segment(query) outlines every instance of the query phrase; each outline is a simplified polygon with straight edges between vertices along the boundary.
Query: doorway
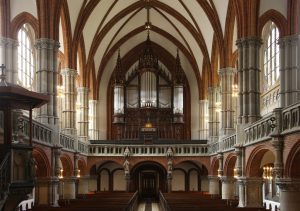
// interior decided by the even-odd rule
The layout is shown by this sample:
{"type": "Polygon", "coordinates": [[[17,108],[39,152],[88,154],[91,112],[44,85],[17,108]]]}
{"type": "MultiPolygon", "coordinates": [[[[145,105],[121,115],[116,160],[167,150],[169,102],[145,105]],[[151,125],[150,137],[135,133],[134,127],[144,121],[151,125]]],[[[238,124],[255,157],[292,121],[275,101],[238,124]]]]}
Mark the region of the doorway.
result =
{"type": "Polygon", "coordinates": [[[158,194],[157,178],[157,172],[141,172],[141,178],[139,191],[140,191],[142,198],[155,198],[158,194]]]}
{"type": "Polygon", "coordinates": [[[132,172],[132,179],[131,186],[130,188],[132,192],[139,191],[140,197],[143,199],[151,199],[155,200],[159,198],[158,197],[159,191],[166,192],[167,188],[166,183],[166,172],[165,168],[158,163],[154,162],[143,162],[133,167],[132,172]]]}

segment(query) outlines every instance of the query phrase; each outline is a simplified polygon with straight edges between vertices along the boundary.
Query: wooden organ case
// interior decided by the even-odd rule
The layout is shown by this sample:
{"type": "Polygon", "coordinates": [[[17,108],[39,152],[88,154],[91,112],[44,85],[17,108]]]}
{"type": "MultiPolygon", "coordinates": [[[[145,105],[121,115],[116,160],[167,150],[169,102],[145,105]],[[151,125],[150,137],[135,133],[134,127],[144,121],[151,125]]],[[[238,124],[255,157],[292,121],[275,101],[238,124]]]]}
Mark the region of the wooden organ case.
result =
{"type": "Polygon", "coordinates": [[[136,140],[138,139],[143,140],[146,144],[158,139],[189,139],[187,130],[184,103],[184,98],[185,76],[181,67],[178,51],[175,64],[172,73],[167,70],[159,64],[159,60],[153,52],[150,39],[148,35],[143,53],[139,58],[138,65],[134,68],[125,74],[122,68],[120,53],[119,51],[116,67],[114,71],[114,76],[112,111],[110,138],[116,140],[136,140]]]}

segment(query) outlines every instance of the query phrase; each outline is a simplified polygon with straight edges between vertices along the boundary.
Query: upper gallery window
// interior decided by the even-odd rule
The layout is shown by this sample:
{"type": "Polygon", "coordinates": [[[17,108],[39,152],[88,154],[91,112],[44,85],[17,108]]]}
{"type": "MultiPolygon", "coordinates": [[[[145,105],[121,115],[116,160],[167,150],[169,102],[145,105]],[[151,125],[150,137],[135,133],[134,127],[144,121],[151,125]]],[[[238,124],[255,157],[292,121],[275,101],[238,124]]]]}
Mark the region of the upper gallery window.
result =
{"type": "Polygon", "coordinates": [[[33,85],[35,70],[35,54],[33,42],[34,42],[34,34],[32,29],[28,24],[24,24],[20,29],[18,33],[18,40],[19,44],[18,51],[18,84],[26,88],[31,89],[33,85]]]}
{"type": "Polygon", "coordinates": [[[264,79],[264,90],[266,91],[273,85],[274,85],[279,78],[279,47],[278,43],[279,35],[279,31],[275,24],[272,22],[268,22],[270,23],[266,25],[264,29],[265,30],[264,37],[264,51],[263,53],[264,57],[263,61],[264,79]]]}

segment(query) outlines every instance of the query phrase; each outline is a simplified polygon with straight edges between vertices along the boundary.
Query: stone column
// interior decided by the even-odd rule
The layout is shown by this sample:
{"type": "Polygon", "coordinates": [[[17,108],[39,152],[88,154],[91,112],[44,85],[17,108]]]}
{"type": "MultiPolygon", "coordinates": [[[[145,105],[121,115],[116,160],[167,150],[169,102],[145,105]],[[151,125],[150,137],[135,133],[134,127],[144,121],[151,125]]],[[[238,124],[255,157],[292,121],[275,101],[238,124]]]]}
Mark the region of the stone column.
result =
{"type": "Polygon", "coordinates": [[[89,114],[89,106],[88,95],[89,89],[86,87],[81,87],[77,88],[77,101],[79,105],[79,108],[77,112],[79,112],[78,127],[78,136],[79,140],[86,142],[88,140],[88,136],[89,114]]]}
{"type": "Polygon", "coordinates": [[[221,136],[225,136],[230,135],[235,132],[234,127],[234,116],[233,95],[234,75],[236,71],[234,68],[228,67],[227,68],[221,69],[219,71],[221,87],[221,97],[222,101],[221,108],[221,136]]]}
{"type": "Polygon", "coordinates": [[[78,167],[79,153],[80,152],[75,152],[74,155],[74,172],[73,173],[75,177],[81,176],[80,175],[80,171],[78,167]]]}
{"type": "Polygon", "coordinates": [[[243,176],[243,159],[244,159],[243,155],[243,151],[244,147],[240,145],[236,145],[235,148],[234,154],[235,153],[237,158],[236,161],[236,165],[235,165],[237,177],[239,177],[243,176]]]}
{"type": "Polygon", "coordinates": [[[300,78],[299,74],[300,68],[300,60],[299,56],[300,52],[300,35],[293,35],[291,36],[287,36],[279,39],[280,51],[280,89],[281,107],[286,107],[300,101],[300,78]]]}
{"type": "Polygon", "coordinates": [[[263,206],[263,202],[262,189],[263,182],[262,178],[252,178],[240,177],[238,178],[239,188],[239,207],[261,207],[263,206]]]}
{"type": "Polygon", "coordinates": [[[219,87],[209,87],[208,90],[209,94],[208,99],[209,120],[209,138],[211,142],[214,142],[218,140],[219,132],[219,112],[217,112],[217,107],[221,105],[217,105],[217,102],[220,102],[219,97],[219,87]]]}
{"type": "Polygon", "coordinates": [[[41,38],[36,40],[35,46],[37,51],[37,60],[36,91],[48,95],[50,98],[50,102],[46,105],[42,106],[41,108],[37,110],[37,120],[45,124],[53,125],[53,126],[58,124],[57,105],[57,54],[59,46],[59,42],[49,39],[45,38],[41,38]]]}
{"type": "Polygon", "coordinates": [[[69,178],[64,178],[62,179],[63,187],[63,194],[62,198],[65,199],[75,199],[76,197],[76,186],[77,178],[75,177],[67,177],[69,178]]]}
{"type": "Polygon", "coordinates": [[[37,178],[35,186],[35,205],[41,205],[54,206],[54,207],[58,206],[58,198],[59,200],[58,187],[59,181],[57,177],[49,177],[47,178],[37,178]]]}
{"type": "Polygon", "coordinates": [[[78,194],[87,194],[89,191],[89,176],[80,176],[82,177],[78,178],[78,194]]]}
{"type": "Polygon", "coordinates": [[[219,178],[217,176],[213,175],[209,175],[208,177],[209,181],[209,194],[214,195],[219,195],[220,193],[220,189],[219,178]]]}
{"type": "Polygon", "coordinates": [[[223,176],[221,177],[222,187],[222,199],[234,199],[235,197],[235,179],[232,177],[223,176]]]}
{"type": "Polygon", "coordinates": [[[298,211],[300,206],[300,202],[299,198],[300,192],[300,179],[285,178],[281,178],[276,180],[276,184],[279,186],[280,190],[280,199],[279,197],[280,203],[280,210],[283,211],[298,211]]]}
{"type": "Polygon", "coordinates": [[[64,99],[62,111],[62,131],[66,134],[74,136],[76,135],[76,104],[75,106],[76,98],[76,84],[77,71],[73,69],[67,68],[64,69],[60,71],[63,78],[64,99]]]}
{"type": "Polygon", "coordinates": [[[96,100],[89,100],[89,133],[89,138],[93,140],[95,140],[99,139],[98,121],[98,101],[96,100]]]}
{"type": "Polygon", "coordinates": [[[61,148],[63,147],[58,146],[54,146],[53,149],[54,157],[53,155],[54,159],[54,176],[57,177],[62,176],[60,175],[61,173],[60,169],[61,170],[60,162],[61,148]]]}
{"type": "Polygon", "coordinates": [[[208,100],[200,100],[199,105],[200,114],[199,131],[199,139],[203,140],[207,140],[208,138],[208,105],[208,100]]]}
{"type": "Polygon", "coordinates": [[[219,164],[219,167],[217,171],[218,171],[218,176],[223,176],[223,153],[219,153],[217,156],[219,164]]]}
{"type": "Polygon", "coordinates": [[[259,53],[262,42],[260,38],[256,37],[249,37],[245,38],[242,38],[237,41],[239,55],[238,78],[239,76],[239,105],[240,109],[239,116],[239,123],[245,125],[257,121],[260,117],[260,58],[259,53]]]}
{"type": "Polygon", "coordinates": [[[18,78],[18,61],[17,63],[18,55],[18,47],[19,45],[18,40],[13,39],[4,37],[1,37],[0,40],[0,64],[4,64],[6,67],[6,74],[7,76],[6,81],[15,84],[17,84],[18,78]]]}

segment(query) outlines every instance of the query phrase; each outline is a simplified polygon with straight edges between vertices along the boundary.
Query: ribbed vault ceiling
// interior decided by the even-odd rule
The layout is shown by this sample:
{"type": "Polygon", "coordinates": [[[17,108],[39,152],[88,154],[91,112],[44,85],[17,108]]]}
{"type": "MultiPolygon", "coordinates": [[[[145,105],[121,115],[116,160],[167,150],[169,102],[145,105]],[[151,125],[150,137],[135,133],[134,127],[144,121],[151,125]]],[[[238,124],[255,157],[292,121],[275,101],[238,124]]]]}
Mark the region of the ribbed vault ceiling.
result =
{"type": "MultiPolygon", "coordinates": [[[[182,62],[185,66],[184,69],[188,78],[194,77],[200,80],[202,73],[204,59],[209,65],[211,61],[214,43],[218,40],[219,44],[223,43],[228,4],[229,0],[209,0],[207,1],[199,0],[106,0],[67,0],[65,11],[68,11],[69,21],[69,27],[73,38],[82,33],[82,37],[87,67],[89,69],[95,68],[95,75],[98,85],[105,75],[109,77],[110,73],[104,73],[107,71],[112,72],[116,58],[116,53],[119,48],[121,49],[121,56],[124,56],[134,48],[146,40],[147,33],[144,26],[147,21],[147,7],[150,8],[149,16],[151,24],[150,36],[151,41],[163,48],[171,55],[175,57],[177,48],[179,48],[182,62]],[[214,36],[219,38],[214,41],[214,36]]],[[[63,36],[61,36],[61,43],[63,40],[63,36]]]]}

